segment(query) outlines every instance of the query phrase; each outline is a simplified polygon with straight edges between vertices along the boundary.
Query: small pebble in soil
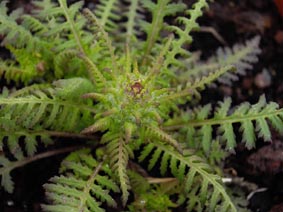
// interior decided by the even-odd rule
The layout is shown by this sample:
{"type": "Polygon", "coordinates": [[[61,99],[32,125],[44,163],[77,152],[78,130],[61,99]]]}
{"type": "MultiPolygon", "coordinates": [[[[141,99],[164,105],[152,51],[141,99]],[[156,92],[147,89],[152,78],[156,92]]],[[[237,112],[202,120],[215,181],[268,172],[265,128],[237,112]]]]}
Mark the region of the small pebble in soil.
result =
{"type": "Polygon", "coordinates": [[[271,76],[268,70],[267,69],[263,69],[263,71],[261,73],[257,74],[254,81],[255,85],[259,88],[265,88],[270,86],[272,81],[271,76]]]}
{"type": "Polygon", "coordinates": [[[8,200],[7,203],[8,206],[14,206],[14,202],[12,200],[8,200]]]}

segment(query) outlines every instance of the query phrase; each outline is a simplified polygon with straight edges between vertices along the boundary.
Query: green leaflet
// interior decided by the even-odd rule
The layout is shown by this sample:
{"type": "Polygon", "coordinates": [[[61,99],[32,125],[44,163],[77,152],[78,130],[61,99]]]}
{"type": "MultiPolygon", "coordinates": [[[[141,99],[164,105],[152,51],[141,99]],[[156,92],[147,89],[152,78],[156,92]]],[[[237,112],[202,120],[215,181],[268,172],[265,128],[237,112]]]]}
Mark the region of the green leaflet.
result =
{"type": "Polygon", "coordinates": [[[215,70],[221,67],[231,64],[235,65],[236,69],[233,73],[229,72],[220,77],[216,78],[218,82],[226,84],[231,85],[233,81],[235,81],[239,79],[238,75],[244,75],[248,69],[252,69],[251,63],[257,62],[257,55],[261,53],[261,51],[259,48],[259,44],[260,40],[259,36],[252,39],[247,41],[245,45],[236,44],[231,48],[226,47],[217,49],[216,54],[218,55],[210,57],[206,62],[199,61],[199,56],[190,60],[185,61],[186,67],[190,67],[179,76],[179,80],[184,83],[184,82],[191,81],[191,79],[200,78],[208,75],[215,70]]]}
{"type": "Polygon", "coordinates": [[[202,184],[198,185],[200,189],[200,193],[199,198],[202,205],[208,200],[210,204],[210,208],[215,208],[215,204],[219,204],[224,208],[220,211],[232,211],[236,212],[236,209],[231,201],[229,197],[226,193],[220,182],[219,176],[210,173],[211,171],[210,167],[202,161],[202,159],[194,155],[192,151],[188,150],[184,151],[183,155],[173,150],[167,146],[163,145],[159,143],[150,144],[143,150],[141,154],[140,161],[144,160],[145,158],[149,156],[152,150],[153,150],[152,156],[150,156],[149,168],[155,166],[159,157],[164,157],[169,159],[162,159],[163,164],[160,166],[164,168],[167,166],[167,170],[168,169],[167,160],[171,161],[170,162],[170,169],[172,174],[178,178],[180,182],[185,181],[185,190],[190,191],[194,181],[198,174],[202,179],[202,184]],[[210,183],[213,187],[212,197],[208,197],[208,186],[210,183]],[[188,172],[185,172],[185,168],[190,168],[188,172]],[[178,168],[176,162],[178,161],[178,168]],[[161,152],[164,154],[161,156],[161,152]],[[219,202],[219,198],[221,201],[219,202]]]}
{"type": "Polygon", "coordinates": [[[177,125],[168,123],[168,129],[177,127],[187,127],[188,129],[195,128],[194,135],[201,135],[203,148],[205,152],[209,152],[212,134],[212,127],[216,125],[217,129],[216,132],[220,140],[225,142],[227,150],[234,150],[236,143],[235,124],[240,123],[240,128],[239,130],[242,134],[242,140],[248,149],[250,149],[254,147],[256,143],[256,136],[261,137],[266,141],[270,141],[271,138],[270,125],[281,134],[282,132],[282,117],[283,113],[282,109],[279,109],[277,104],[273,102],[267,103],[265,97],[261,96],[257,104],[252,105],[246,102],[234,108],[231,108],[231,99],[229,98],[225,99],[224,102],[219,102],[219,106],[214,114],[210,118],[211,115],[206,108],[210,107],[210,104],[200,109],[195,109],[194,113],[187,121],[180,121],[177,125]]]}
{"type": "Polygon", "coordinates": [[[127,18],[128,19],[125,25],[126,30],[126,34],[127,38],[126,41],[128,44],[135,40],[138,33],[136,29],[134,28],[138,25],[137,20],[139,16],[142,16],[138,12],[140,1],[138,0],[132,0],[127,2],[131,3],[128,9],[127,18]]]}
{"type": "Polygon", "coordinates": [[[119,188],[111,178],[112,173],[107,173],[111,175],[100,174],[106,169],[104,163],[96,161],[87,149],[75,152],[74,152],[67,158],[63,161],[62,166],[63,171],[60,176],[57,176],[50,179],[49,183],[44,185],[48,198],[56,203],[52,205],[42,205],[43,211],[59,211],[63,210],[76,211],[106,211],[101,206],[101,202],[106,202],[106,204],[112,207],[116,206],[114,199],[109,195],[109,191],[118,192],[119,188]]]}
{"type": "Polygon", "coordinates": [[[189,44],[192,42],[191,31],[199,27],[198,23],[196,22],[197,18],[201,16],[202,14],[202,9],[208,7],[207,1],[203,0],[199,0],[194,4],[193,9],[187,11],[187,16],[182,17],[178,17],[178,22],[184,26],[184,30],[180,27],[173,25],[175,26],[170,26],[170,30],[174,32],[178,35],[179,38],[174,40],[172,44],[172,48],[170,52],[166,55],[165,63],[165,67],[167,67],[171,64],[172,64],[178,67],[182,67],[183,66],[181,62],[176,58],[177,55],[181,55],[185,57],[189,56],[190,53],[186,50],[183,47],[184,44],[189,44]]]}
{"type": "Polygon", "coordinates": [[[107,151],[109,155],[110,161],[110,165],[118,177],[119,178],[120,186],[122,193],[122,197],[123,205],[126,205],[129,195],[129,191],[131,187],[127,173],[127,167],[129,159],[129,157],[133,155],[132,151],[128,145],[127,144],[126,145],[124,140],[120,139],[116,140],[114,140],[110,143],[107,146],[107,151]]]}
{"type": "Polygon", "coordinates": [[[119,8],[119,1],[115,0],[105,1],[107,0],[103,0],[97,5],[97,9],[95,10],[95,14],[100,20],[101,25],[108,31],[112,31],[119,27],[117,25],[115,22],[119,20],[122,17],[120,16],[115,14],[116,11],[118,14],[119,8]]]}
{"type": "Polygon", "coordinates": [[[94,90],[94,87],[92,83],[88,80],[84,78],[73,78],[69,79],[65,79],[56,81],[52,84],[55,86],[55,92],[58,97],[65,99],[77,99],[81,97],[82,97],[83,94],[90,92],[94,90]]]}
{"type": "Polygon", "coordinates": [[[64,1],[62,2],[61,7],[49,1],[44,2],[36,1],[35,4],[42,10],[34,10],[33,14],[23,16],[23,22],[22,26],[17,23],[20,14],[14,13],[10,14],[11,17],[6,18],[5,1],[1,3],[3,8],[0,14],[0,31],[5,37],[1,44],[10,49],[15,58],[8,63],[4,61],[0,63],[0,76],[3,75],[9,80],[29,84],[33,81],[35,81],[42,77],[46,80],[50,80],[50,77],[61,78],[64,76],[85,76],[87,72],[84,67],[84,65],[77,57],[72,60],[62,61],[66,54],[69,55],[70,50],[84,51],[86,46],[91,46],[94,48],[88,49],[86,53],[94,53],[100,50],[99,46],[94,47],[92,43],[95,38],[92,33],[94,30],[87,27],[87,21],[82,14],[78,14],[78,10],[82,7],[82,2],[78,2],[69,8],[64,7],[64,1]],[[83,33],[77,33],[83,28],[89,29],[83,33]],[[68,19],[64,21],[66,11],[68,19]],[[64,61],[64,67],[61,66],[64,61]],[[15,38],[18,42],[14,42],[15,38]],[[70,22],[73,18],[74,20],[70,22]]]}
{"type": "Polygon", "coordinates": [[[146,0],[147,1],[143,1],[143,6],[147,9],[152,13],[152,22],[145,27],[144,28],[147,35],[147,39],[145,44],[144,51],[145,53],[144,58],[146,58],[150,55],[151,51],[159,36],[160,30],[162,29],[164,22],[164,18],[171,15],[175,14],[175,13],[184,9],[184,5],[180,4],[169,4],[171,0],[158,0],[156,4],[150,1],[146,0]]]}
{"type": "MultiPolygon", "coordinates": [[[[15,124],[19,125],[27,129],[34,129],[37,127],[44,127],[44,129],[49,128],[53,129],[71,131],[78,130],[88,124],[91,116],[94,110],[87,101],[74,101],[69,97],[66,101],[66,96],[60,96],[60,92],[62,88],[60,88],[58,97],[56,95],[56,91],[51,90],[46,92],[38,91],[33,95],[29,95],[24,97],[6,98],[0,98],[0,104],[2,107],[2,111],[0,111],[0,115],[7,116],[11,119],[15,121],[15,124]]],[[[71,95],[75,95],[74,93],[71,95]]]]}
{"type": "Polygon", "coordinates": [[[36,159],[36,158],[40,159],[40,156],[35,156],[35,153],[39,139],[40,137],[40,141],[44,143],[45,145],[49,145],[53,143],[48,132],[42,132],[44,131],[29,133],[29,134],[23,130],[19,132],[13,130],[10,134],[6,135],[1,132],[0,137],[1,140],[0,147],[2,150],[4,146],[2,142],[5,137],[7,138],[7,148],[9,149],[10,153],[15,159],[11,160],[11,156],[8,156],[4,154],[0,154],[0,172],[1,180],[0,178],[1,185],[7,192],[12,193],[14,189],[14,184],[11,178],[10,173],[12,171],[16,168],[20,167],[36,159]],[[19,138],[25,138],[25,146],[23,150],[19,145],[19,138]],[[25,151],[27,155],[25,157],[25,151]]]}

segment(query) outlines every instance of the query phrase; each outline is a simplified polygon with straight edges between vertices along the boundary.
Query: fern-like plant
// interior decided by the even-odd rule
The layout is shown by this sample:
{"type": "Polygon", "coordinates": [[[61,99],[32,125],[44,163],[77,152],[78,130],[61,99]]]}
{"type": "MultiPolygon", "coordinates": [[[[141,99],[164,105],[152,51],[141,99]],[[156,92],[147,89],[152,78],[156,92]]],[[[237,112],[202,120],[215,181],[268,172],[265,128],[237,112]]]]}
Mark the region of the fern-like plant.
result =
{"type": "Polygon", "coordinates": [[[231,83],[252,66],[260,52],[259,45],[259,36],[247,41],[245,45],[236,45],[232,48],[226,47],[217,51],[217,55],[204,62],[200,62],[195,54],[188,50],[188,45],[192,43],[191,32],[199,27],[196,21],[208,7],[207,0],[196,0],[191,10],[184,3],[175,3],[169,0],[133,0],[129,1],[115,0],[101,0],[92,11],[84,7],[84,1],[68,4],[66,0],[33,0],[34,9],[31,14],[26,14],[21,10],[8,12],[7,1],[0,1],[0,34],[2,38],[1,44],[12,53],[11,59],[0,60],[0,77],[14,89],[1,88],[0,105],[0,168],[1,184],[7,192],[13,192],[14,187],[10,174],[14,169],[36,160],[57,154],[72,151],[62,162],[58,176],[54,176],[44,185],[47,202],[42,204],[43,211],[59,212],[74,211],[110,211],[119,206],[126,211],[174,211],[174,208],[184,208],[188,211],[205,211],[234,212],[238,211],[221,180],[221,171],[216,167],[224,156],[223,146],[229,152],[237,145],[236,131],[240,135],[247,148],[255,147],[256,137],[260,137],[267,141],[271,139],[270,126],[283,133],[283,110],[274,102],[267,103],[263,95],[255,105],[245,103],[232,108],[231,99],[227,98],[213,109],[213,105],[200,106],[196,105],[204,89],[212,83],[231,83]],[[37,153],[37,147],[39,143],[50,145],[66,137],[86,141],[82,149],[72,147],[37,153]]]}

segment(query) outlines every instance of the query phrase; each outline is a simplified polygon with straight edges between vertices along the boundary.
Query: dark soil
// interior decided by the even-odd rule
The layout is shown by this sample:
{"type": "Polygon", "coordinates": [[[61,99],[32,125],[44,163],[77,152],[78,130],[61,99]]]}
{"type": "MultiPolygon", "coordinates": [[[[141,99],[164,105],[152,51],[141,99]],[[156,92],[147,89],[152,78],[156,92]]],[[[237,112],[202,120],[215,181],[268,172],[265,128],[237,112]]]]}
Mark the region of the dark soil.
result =
{"type": "MultiPolygon", "coordinates": [[[[260,46],[262,50],[258,63],[254,65],[254,69],[250,71],[236,83],[232,87],[220,85],[213,89],[206,90],[203,94],[202,103],[210,102],[215,103],[227,96],[232,96],[235,105],[247,100],[252,103],[256,102],[261,94],[265,94],[267,99],[277,102],[283,107],[283,18],[280,14],[281,8],[277,7],[275,2],[279,3],[281,1],[273,0],[218,0],[211,4],[210,9],[200,20],[201,26],[210,27],[218,33],[222,39],[222,41],[210,33],[201,31],[194,33],[195,41],[191,48],[201,50],[204,58],[212,54],[219,47],[223,47],[225,43],[230,46],[236,43],[241,43],[259,34],[261,38],[261,42],[260,46]]],[[[241,177],[246,181],[250,183],[254,183],[259,190],[246,189],[246,196],[251,192],[257,192],[253,195],[250,195],[250,207],[253,211],[262,212],[279,212],[283,210],[283,137],[273,133],[274,140],[270,143],[265,143],[259,140],[256,148],[250,151],[246,150],[240,143],[238,146],[235,155],[231,155],[227,160],[225,165],[226,169],[232,170],[234,177],[241,177]]],[[[40,203],[44,202],[44,193],[41,185],[57,172],[60,162],[64,155],[56,157],[50,158],[35,162],[19,169],[15,170],[12,174],[16,184],[16,189],[13,195],[8,194],[0,189],[0,211],[7,212],[35,212],[40,211],[40,203]]],[[[10,1],[11,8],[24,7],[27,11],[31,9],[29,1],[21,0],[16,1],[10,1]]],[[[7,51],[0,49],[0,57],[7,57],[7,51]]],[[[187,3],[191,4],[192,0],[186,0],[187,3]]],[[[2,87],[6,82],[0,81],[2,87]]]]}

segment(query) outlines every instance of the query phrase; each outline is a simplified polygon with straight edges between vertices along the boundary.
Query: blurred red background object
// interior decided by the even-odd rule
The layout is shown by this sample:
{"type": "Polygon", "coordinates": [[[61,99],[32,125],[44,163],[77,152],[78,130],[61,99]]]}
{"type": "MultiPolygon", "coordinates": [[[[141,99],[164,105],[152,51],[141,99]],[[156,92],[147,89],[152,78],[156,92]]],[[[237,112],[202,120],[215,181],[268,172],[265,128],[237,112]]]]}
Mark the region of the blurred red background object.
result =
{"type": "Polygon", "coordinates": [[[281,16],[283,16],[283,0],[274,0],[275,3],[281,16]]]}

